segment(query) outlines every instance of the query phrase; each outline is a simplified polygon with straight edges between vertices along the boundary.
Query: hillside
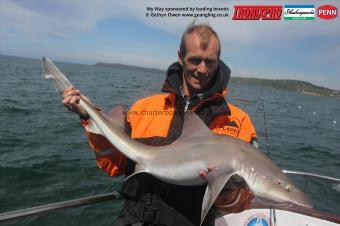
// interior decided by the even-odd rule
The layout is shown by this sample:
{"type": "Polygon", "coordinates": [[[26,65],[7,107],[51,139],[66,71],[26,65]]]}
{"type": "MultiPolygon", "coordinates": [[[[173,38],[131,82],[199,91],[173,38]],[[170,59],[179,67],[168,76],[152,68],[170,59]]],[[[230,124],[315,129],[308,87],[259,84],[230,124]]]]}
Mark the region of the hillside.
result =
{"type": "Polygon", "coordinates": [[[283,90],[294,91],[301,93],[310,95],[323,96],[340,96],[340,91],[314,85],[314,84],[308,82],[296,80],[276,80],[266,79],[250,78],[232,77],[231,80],[232,83],[237,84],[255,85],[258,86],[270,87],[283,90]]]}
{"type": "Polygon", "coordinates": [[[165,71],[158,69],[153,68],[149,68],[134,66],[121,64],[115,63],[107,63],[99,62],[95,64],[94,65],[94,66],[107,67],[119,69],[132,70],[146,72],[162,73],[165,71]]]}
{"type": "MultiPolygon", "coordinates": [[[[271,87],[277,89],[292,91],[310,95],[323,96],[340,96],[340,91],[318,86],[308,82],[296,80],[275,80],[267,79],[251,78],[235,77],[231,77],[231,84],[249,85],[253,85],[267,87],[271,87]]],[[[134,66],[114,63],[104,63],[100,62],[93,65],[95,66],[106,67],[121,69],[140,71],[144,72],[155,73],[163,73],[165,76],[165,71],[159,69],[134,66]]]]}

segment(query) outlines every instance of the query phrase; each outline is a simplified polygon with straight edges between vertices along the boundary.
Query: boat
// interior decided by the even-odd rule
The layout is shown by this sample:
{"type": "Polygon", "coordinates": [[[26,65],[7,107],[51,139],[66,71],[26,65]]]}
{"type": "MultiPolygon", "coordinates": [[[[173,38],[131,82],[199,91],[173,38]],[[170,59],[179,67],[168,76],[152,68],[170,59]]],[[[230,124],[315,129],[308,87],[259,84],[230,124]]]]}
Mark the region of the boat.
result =
{"type": "Polygon", "coordinates": [[[295,207],[287,207],[271,208],[263,206],[257,206],[239,213],[234,214],[230,214],[218,217],[215,222],[215,226],[340,226],[340,217],[335,215],[313,209],[302,209],[295,207]]]}
{"type": "MultiPolygon", "coordinates": [[[[340,215],[333,214],[315,209],[308,209],[296,206],[279,205],[271,206],[271,205],[259,202],[254,202],[250,209],[239,213],[223,215],[216,217],[215,226],[340,226],[340,215]]],[[[0,223],[48,213],[67,208],[73,208],[81,206],[94,204],[99,202],[116,200],[122,198],[119,192],[115,191],[110,193],[93,196],[56,203],[3,213],[0,213],[0,223]]],[[[315,178],[322,181],[335,183],[340,187],[340,178],[325,176],[318,174],[304,172],[283,170],[284,173],[291,175],[302,177],[306,179],[315,178]]]]}

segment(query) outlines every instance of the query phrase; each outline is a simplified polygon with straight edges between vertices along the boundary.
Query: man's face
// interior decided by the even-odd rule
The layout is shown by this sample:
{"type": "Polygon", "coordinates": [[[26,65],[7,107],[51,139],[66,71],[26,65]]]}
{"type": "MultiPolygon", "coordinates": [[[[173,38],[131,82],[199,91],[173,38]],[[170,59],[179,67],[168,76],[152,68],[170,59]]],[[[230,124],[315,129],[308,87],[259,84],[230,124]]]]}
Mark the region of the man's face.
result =
{"type": "Polygon", "coordinates": [[[186,41],[186,55],[184,56],[179,55],[179,62],[183,67],[183,72],[184,80],[183,82],[184,90],[187,88],[189,92],[202,91],[208,89],[213,76],[217,68],[218,64],[218,56],[219,46],[217,38],[213,36],[210,39],[208,43],[207,48],[203,49],[201,47],[201,42],[197,34],[194,33],[187,36],[186,41]]]}

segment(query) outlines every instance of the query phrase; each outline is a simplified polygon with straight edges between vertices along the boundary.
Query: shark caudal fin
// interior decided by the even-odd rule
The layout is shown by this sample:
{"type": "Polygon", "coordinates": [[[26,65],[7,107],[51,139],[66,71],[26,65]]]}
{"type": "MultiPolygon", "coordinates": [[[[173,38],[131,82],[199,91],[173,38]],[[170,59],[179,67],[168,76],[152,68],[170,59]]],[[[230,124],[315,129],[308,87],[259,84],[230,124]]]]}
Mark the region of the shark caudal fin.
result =
{"type": "Polygon", "coordinates": [[[42,64],[43,74],[42,73],[43,78],[48,79],[52,79],[54,85],[57,90],[61,95],[65,89],[72,86],[72,85],[68,79],[65,76],[54,64],[51,60],[46,57],[42,57],[41,62],[42,60],[42,64]]]}

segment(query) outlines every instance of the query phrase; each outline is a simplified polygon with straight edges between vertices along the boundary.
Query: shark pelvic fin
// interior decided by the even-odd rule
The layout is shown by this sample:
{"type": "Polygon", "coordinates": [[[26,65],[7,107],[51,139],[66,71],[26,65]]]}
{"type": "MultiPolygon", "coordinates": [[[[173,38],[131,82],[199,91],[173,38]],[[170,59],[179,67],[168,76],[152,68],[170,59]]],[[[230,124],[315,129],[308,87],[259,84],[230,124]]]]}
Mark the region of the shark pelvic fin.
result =
{"type": "MultiPolygon", "coordinates": [[[[124,128],[124,119],[125,115],[124,113],[124,109],[122,105],[116,105],[110,112],[106,112],[98,110],[102,115],[104,117],[108,120],[112,122],[114,122],[120,125],[123,130],[124,128]]],[[[94,121],[90,119],[89,122],[90,123],[86,126],[86,130],[89,132],[100,135],[105,136],[100,128],[94,121]]]]}
{"type": "Polygon", "coordinates": [[[121,105],[117,105],[110,111],[111,112],[103,113],[104,116],[112,121],[116,122],[117,123],[123,128],[124,128],[125,115],[124,111],[124,107],[121,105]]]}
{"type": "Polygon", "coordinates": [[[214,134],[204,123],[201,119],[196,113],[191,111],[187,111],[185,114],[183,128],[181,136],[176,140],[176,142],[180,142],[188,139],[202,137],[214,135],[214,134]]]}
{"type": "Polygon", "coordinates": [[[201,223],[202,225],[204,219],[212,205],[215,201],[217,197],[227,182],[233,174],[233,173],[225,175],[222,174],[222,170],[215,168],[210,172],[208,173],[207,178],[208,183],[203,199],[202,206],[201,219],[201,223]]]}
{"type": "Polygon", "coordinates": [[[91,133],[100,135],[104,136],[104,134],[103,134],[101,129],[100,128],[96,123],[96,122],[90,119],[88,120],[89,122],[89,124],[85,127],[86,131],[90,132],[91,133]]]}

